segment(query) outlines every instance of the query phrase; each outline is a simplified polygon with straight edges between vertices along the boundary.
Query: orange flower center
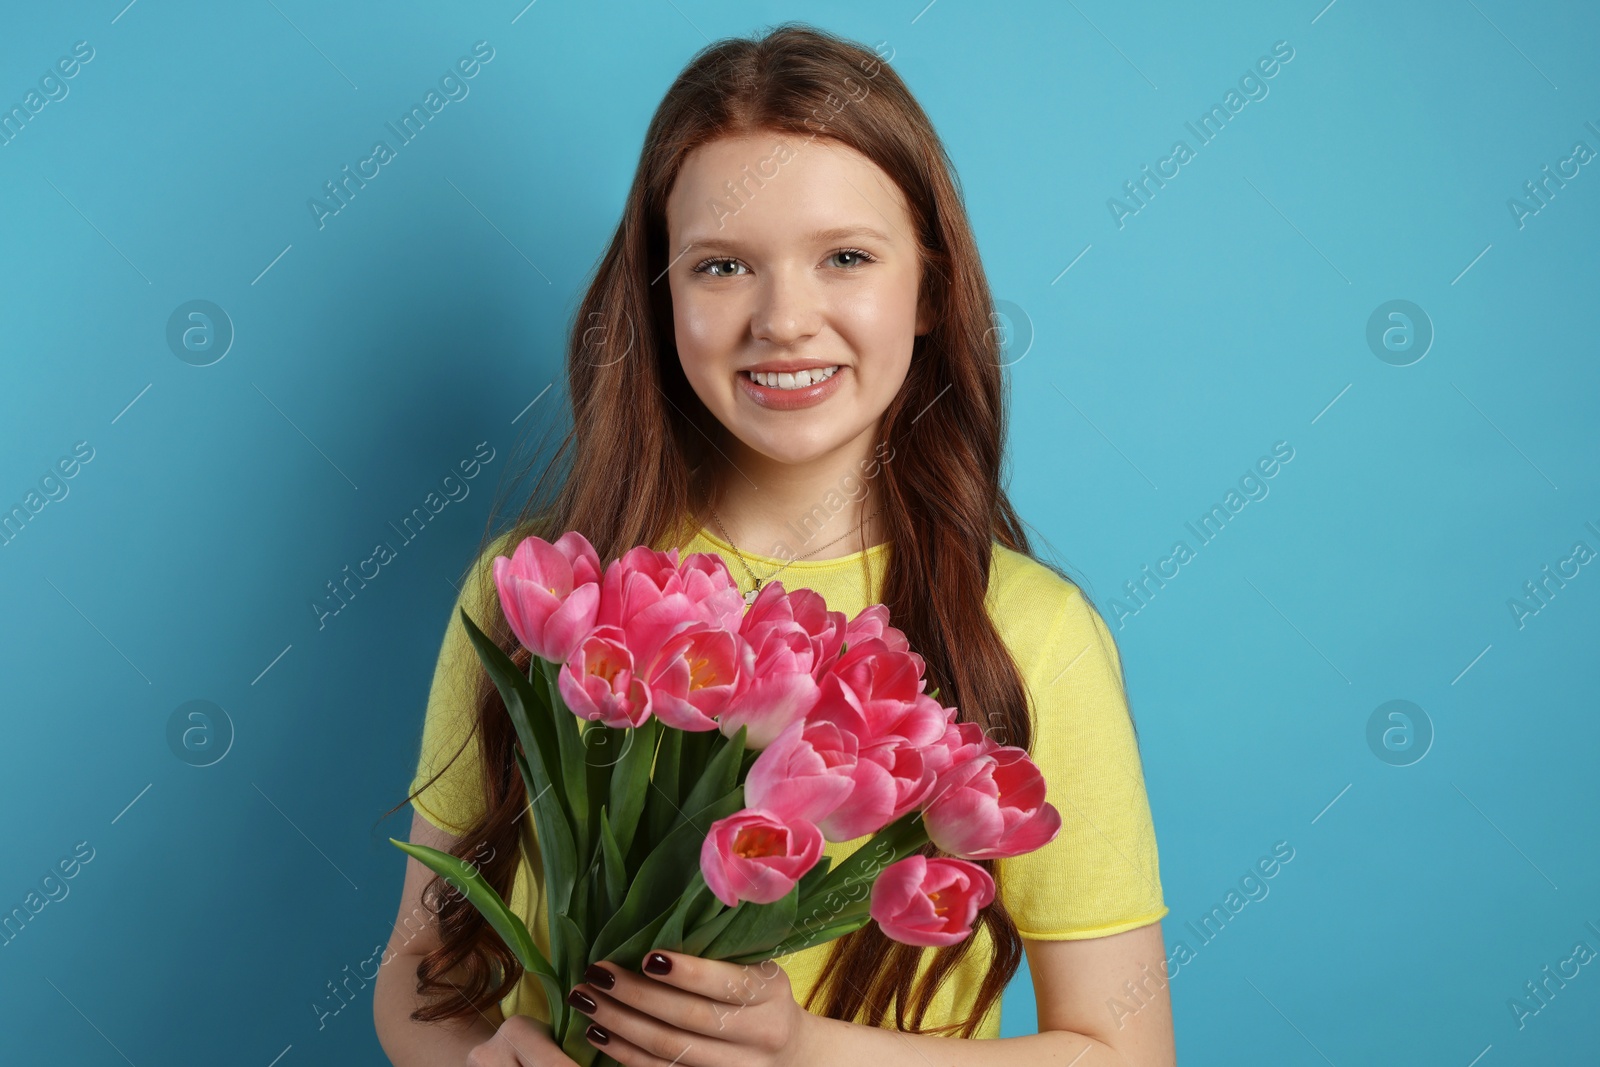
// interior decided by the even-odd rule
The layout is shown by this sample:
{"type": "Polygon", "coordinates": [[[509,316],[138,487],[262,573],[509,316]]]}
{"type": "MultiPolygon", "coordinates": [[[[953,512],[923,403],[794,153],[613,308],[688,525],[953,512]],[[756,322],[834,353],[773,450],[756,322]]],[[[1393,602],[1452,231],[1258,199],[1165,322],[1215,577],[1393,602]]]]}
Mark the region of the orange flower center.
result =
{"type": "Polygon", "coordinates": [[[587,674],[603,678],[609,685],[614,686],[614,680],[617,673],[623,666],[621,662],[615,659],[606,651],[587,659],[585,666],[587,674]]]}
{"type": "Polygon", "coordinates": [[[694,689],[704,688],[717,684],[718,680],[715,670],[708,658],[702,656],[692,657],[688,659],[690,671],[689,688],[694,689]]]}
{"type": "Polygon", "coordinates": [[[759,826],[741,828],[736,834],[733,844],[734,853],[744,858],[753,858],[784,854],[784,836],[781,830],[771,827],[759,826]]]}

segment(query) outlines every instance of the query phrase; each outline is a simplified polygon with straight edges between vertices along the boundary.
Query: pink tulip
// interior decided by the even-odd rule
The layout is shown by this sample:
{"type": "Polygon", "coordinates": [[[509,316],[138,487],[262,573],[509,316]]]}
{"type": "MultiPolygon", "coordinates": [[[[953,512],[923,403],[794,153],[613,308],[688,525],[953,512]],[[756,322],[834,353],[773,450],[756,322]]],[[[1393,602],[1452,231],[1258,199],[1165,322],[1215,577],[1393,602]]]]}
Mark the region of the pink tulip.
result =
{"type": "Polygon", "coordinates": [[[741,725],[747,727],[747,748],[764,750],[784,729],[807,716],[821,694],[817,682],[829,654],[835,655],[843,638],[844,614],[826,611],[822,598],[813,591],[803,589],[787,595],[780,581],[764,585],[742,620],[739,634],[752,647],[756,661],[749,685],[732,700],[720,719],[721,732],[731,737],[741,725]]]}
{"type": "Polygon", "coordinates": [[[606,568],[601,584],[596,624],[622,628],[627,646],[638,664],[650,664],[670,636],[693,623],[702,622],[737,631],[743,607],[743,599],[721,559],[709,553],[696,553],[679,562],[676,548],[663,552],[640,545],[629,550],[606,568]]]}
{"type": "Polygon", "coordinates": [[[994,880],[983,868],[963,860],[913,854],[888,866],[877,877],[871,889],[870,914],[889,938],[911,945],[941,947],[957,943],[969,936],[979,911],[993,901],[995,894],[994,880]]]}
{"type": "Polygon", "coordinates": [[[783,817],[801,818],[814,823],[829,817],[849,796],[854,788],[852,772],[857,760],[858,739],[829,722],[794,722],[760,753],[749,769],[744,786],[747,806],[769,810],[783,817]]]}
{"type": "Polygon", "coordinates": [[[507,622],[520,642],[535,655],[555,663],[563,662],[581,639],[595,624],[600,597],[598,555],[588,540],[578,531],[568,531],[553,544],[531,535],[518,544],[511,557],[496,556],[491,567],[507,622]]]}
{"type": "Polygon", "coordinates": [[[702,608],[706,621],[737,632],[746,609],[745,602],[725,561],[716,553],[693,553],[684,557],[678,565],[683,591],[702,608]]]}
{"type": "Polygon", "coordinates": [[[832,812],[817,822],[827,840],[834,842],[850,841],[878,831],[907,812],[921,806],[935,786],[936,778],[921,749],[900,738],[892,736],[886,740],[863,746],[851,772],[853,787],[849,796],[832,812]]]}
{"type": "Polygon", "coordinates": [[[600,721],[615,728],[638,727],[651,716],[651,691],[634,668],[634,661],[618,627],[602,626],[594,629],[573,649],[558,673],[557,688],[568,708],[580,718],[600,721]]]}
{"type": "Polygon", "coordinates": [[[1022,749],[1012,746],[998,746],[992,751],[951,767],[938,777],[933,798],[923,810],[923,818],[930,840],[946,853],[965,859],[1007,858],[1034,851],[1055,838],[1062,824],[1058,810],[1044,799],[1046,786],[1042,773],[1022,749]]]}
{"type": "Polygon", "coordinates": [[[873,637],[851,644],[822,678],[818,703],[807,717],[833,721],[868,743],[899,737],[919,748],[942,741],[948,720],[946,710],[924,692],[920,656],[888,647],[882,638],[873,637]]]}
{"type": "MultiPolygon", "coordinates": [[[[957,722],[952,718],[946,725],[943,740],[925,750],[925,755],[936,774],[942,774],[952,767],[993,751],[999,746],[987,735],[979,724],[970,722],[957,722]]],[[[948,707],[947,712],[953,715],[958,709],[948,707]]]]}
{"type": "Polygon", "coordinates": [[[713,823],[701,847],[700,866],[708,886],[720,901],[732,908],[741,900],[768,904],[785,896],[822,855],[823,837],[815,825],[805,820],[786,818],[761,808],[746,808],[713,823]]]}
{"type": "Polygon", "coordinates": [[[869,637],[881,639],[889,649],[896,651],[909,651],[909,642],[904,632],[889,624],[888,607],[880,603],[871,605],[865,608],[849,621],[846,627],[845,638],[851,646],[869,637]]]}
{"type": "MultiPolygon", "coordinates": [[[[844,612],[827,610],[825,599],[813,590],[801,588],[786,595],[787,608],[795,623],[805,631],[812,647],[813,677],[819,682],[837,657],[845,639],[848,623],[844,612]]],[[[759,618],[753,621],[750,616],[762,603],[759,595],[745,619],[746,626],[759,625],[759,618]]],[[[783,589],[780,582],[774,584],[783,589]]]]}
{"type": "Polygon", "coordinates": [[[747,687],[750,675],[756,668],[753,652],[738,634],[704,622],[695,622],[673,633],[664,643],[646,672],[653,713],[667,725],[686,731],[711,731],[719,728],[718,717],[738,690],[747,687]]]}

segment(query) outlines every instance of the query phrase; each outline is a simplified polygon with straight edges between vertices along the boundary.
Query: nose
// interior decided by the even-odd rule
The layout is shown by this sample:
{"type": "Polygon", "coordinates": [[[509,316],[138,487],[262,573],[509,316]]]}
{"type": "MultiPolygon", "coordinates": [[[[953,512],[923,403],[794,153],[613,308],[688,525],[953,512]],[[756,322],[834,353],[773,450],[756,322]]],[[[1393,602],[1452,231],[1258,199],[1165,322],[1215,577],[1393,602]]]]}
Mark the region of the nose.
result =
{"type": "Polygon", "coordinates": [[[815,335],[820,328],[822,317],[820,297],[803,271],[778,268],[770,271],[763,280],[758,301],[752,312],[751,331],[754,338],[777,346],[788,347],[815,335]]]}

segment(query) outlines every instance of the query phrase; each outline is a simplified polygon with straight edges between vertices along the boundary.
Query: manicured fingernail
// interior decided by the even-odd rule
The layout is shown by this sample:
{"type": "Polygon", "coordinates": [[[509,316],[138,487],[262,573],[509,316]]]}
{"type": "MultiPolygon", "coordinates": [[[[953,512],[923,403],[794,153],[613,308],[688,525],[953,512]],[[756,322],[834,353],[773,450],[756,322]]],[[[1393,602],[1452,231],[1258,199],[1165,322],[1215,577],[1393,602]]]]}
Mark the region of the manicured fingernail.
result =
{"type": "Polygon", "coordinates": [[[596,1024],[591,1023],[586,1030],[586,1035],[593,1043],[604,1045],[609,1041],[609,1034],[602,1028],[596,1024]]]}
{"type": "Polygon", "coordinates": [[[644,971],[656,975],[664,975],[670,972],[671,966],[671,960],[659,952],[651,952],[644,963],[644,971]]]}
{"type": "Polygon", "coordinates": [[[615,976],[608,970],[596,964],[590,964],[585,972],[585,979],[601,989],[611,990],[615,983],[615,976]]]}
{"type": "Polygon", "coordinates": [[[591,1014],[595,1011],[597,1006],[594,1000],[579,990],[575,988],[569,994],[567,998],[569,1005],[586,1014],[591,1014]]]}

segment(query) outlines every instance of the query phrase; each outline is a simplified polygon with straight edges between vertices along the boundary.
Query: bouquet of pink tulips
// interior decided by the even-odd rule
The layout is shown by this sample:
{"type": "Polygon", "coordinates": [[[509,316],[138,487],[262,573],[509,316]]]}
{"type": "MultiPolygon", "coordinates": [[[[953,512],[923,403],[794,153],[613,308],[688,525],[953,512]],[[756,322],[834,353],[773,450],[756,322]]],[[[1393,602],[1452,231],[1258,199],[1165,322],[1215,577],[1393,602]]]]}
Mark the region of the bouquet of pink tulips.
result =
{"type": "Polygon", "coordinates": [[[553,1038],[580,1064],[596,1057],[565,998],[590,963],[605,960],[633,968],[655,947],[739,963],[763,961],[830,941],[874,920],[895,941],[940,947],[961,941],[996,891],[989,873],[971,861],[1021,855],[1051,842],[1062,824],[1038,769],[1022,749],[997,744],[924,690],[923,662],[878,603],[848,620],[812,591],[767,583],[748,606],[719,555],[633,548],[602,570],[594,546],[574,530],[553,543],[532,536],[492,563],[498,594],[510,627],[532,656],[526,674],[462,612],[463,623],[513,722],[543,870],[551,955],[545,958],[522,921],[468,864],[440,851],[391,839],[465,894],[547,992],[553,1038]],[[832,870],[822,843],[851,841],[873,837],[832,870]],[[929,840],[953,859],[912,855],[929,840]]]}

